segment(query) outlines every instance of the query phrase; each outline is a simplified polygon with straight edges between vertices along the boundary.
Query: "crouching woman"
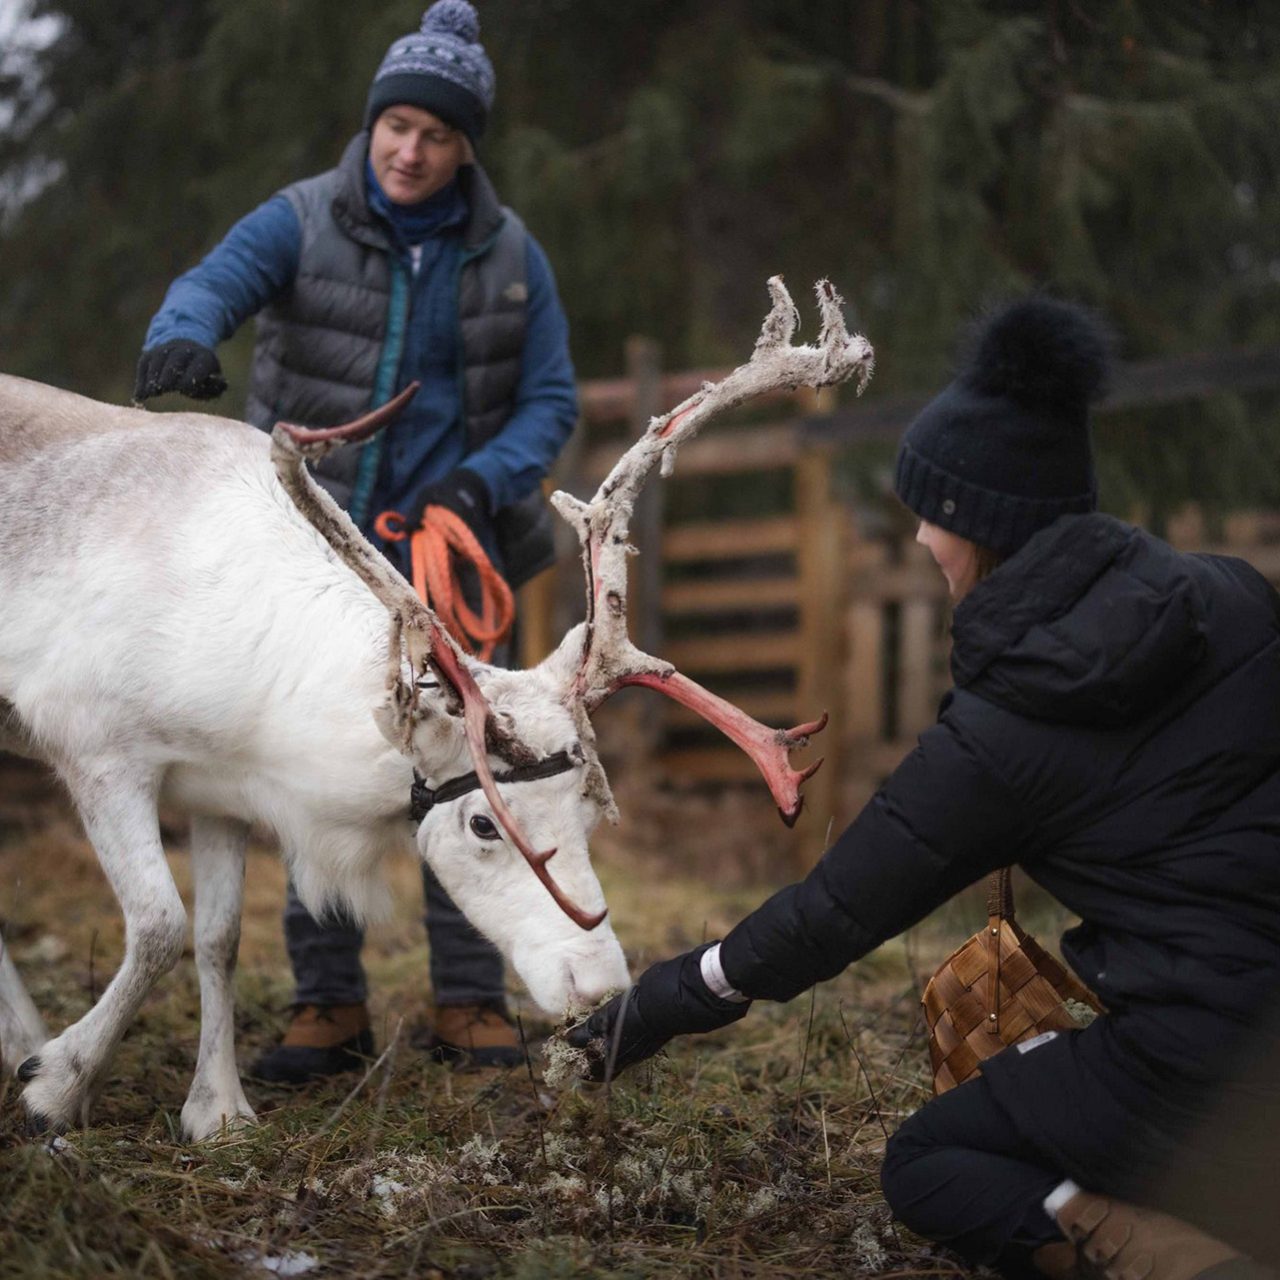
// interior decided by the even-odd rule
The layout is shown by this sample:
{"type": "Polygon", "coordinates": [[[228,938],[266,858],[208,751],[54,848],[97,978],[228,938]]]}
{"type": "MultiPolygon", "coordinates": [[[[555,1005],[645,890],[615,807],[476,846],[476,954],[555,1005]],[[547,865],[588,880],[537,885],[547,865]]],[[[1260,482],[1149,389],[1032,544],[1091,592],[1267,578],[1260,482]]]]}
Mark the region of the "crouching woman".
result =
{"type": "MultiPolygon", "coordinates": [[[[980,1076],[923,1106],[889,1142],[882,1185],[894,1213],[912,1229],[1004,1274],[1181,1277],[1253,1273],[1232,1243],[1248,1244],[1249,1222],[1195,1221],[1195,1207],[1172,1201],[1160,1181],[1234,1072],[1241,1043],[1280,993],[1280,599],[1260,574],[1238,559],[1181,554],[1139,529],[1098,513],[1087,416],[1105,375],[1106,337],[1084,311],[1038,296],[1009,306],[980,327],[959,375],[907,430],[898,455],[896,485],[955,600],[951,689],[938,720],[808,876],[765,902],[720,941],[651,967],[632,988],[570,1034],[580,1044],[614,1043],[616,1068],[647,1058],[676,1034],[714,1029],[742,1017],[752,999],[788,1000],[895,936],[980,877],[1013,861],[1084,921],[1063,938],[1063,954],[1109,1010],[1085,1029],[1009,1049],[984,1063],[980,1076]]],[[[1243,1169],[1218,1147],[1223,1176],[1272,1184],[1272,1169],[1243,1169]]]]}

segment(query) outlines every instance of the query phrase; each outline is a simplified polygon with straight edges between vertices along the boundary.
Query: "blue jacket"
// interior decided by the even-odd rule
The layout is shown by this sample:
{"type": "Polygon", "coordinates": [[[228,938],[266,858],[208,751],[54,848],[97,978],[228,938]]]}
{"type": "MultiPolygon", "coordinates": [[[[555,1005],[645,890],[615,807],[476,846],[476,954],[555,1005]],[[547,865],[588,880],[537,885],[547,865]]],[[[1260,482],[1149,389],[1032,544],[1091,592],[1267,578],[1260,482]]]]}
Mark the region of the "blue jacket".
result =
{"type": "MultiPolygon", "coordinates": [[[[461,425],[460,344],[456,301],[464,219],[447,219],[423,242],[416,270],[407,245],[398,250],[413,270],[409,322],[395,389],[418,379],[423,388],[388,433],[369,517],[407,501],[420,486],[441,478],[463,463],[486,482],[494,510],[506,507],[533,491],[548,471],[576,422],[577,404],[566,322],[546,256],[531,236],[527,238],[527,329],[514,412],[503,430],[470,454],[461,425]]],[[[295,211],[285,195],[277,194],[238,222],[200,264],[174,281],[146,334],[147,348],[181,337],[215,348],[247,319],[290,287],[299,268],[302,230],[295,211]]]]}

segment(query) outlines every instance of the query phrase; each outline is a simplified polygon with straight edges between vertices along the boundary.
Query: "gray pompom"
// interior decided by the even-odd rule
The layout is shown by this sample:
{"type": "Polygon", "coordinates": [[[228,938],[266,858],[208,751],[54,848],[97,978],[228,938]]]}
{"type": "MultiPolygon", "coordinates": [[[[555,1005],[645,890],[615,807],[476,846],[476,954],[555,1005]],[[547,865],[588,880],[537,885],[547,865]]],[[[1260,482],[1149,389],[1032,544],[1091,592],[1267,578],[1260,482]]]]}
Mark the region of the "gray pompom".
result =
{"type": "Polygon", "coordinates": [[[421,22],[422,34],[448,34],[468,43],[479,42],[480,26],[477,10],[466,0],[438,0],[425,13],[421,22]]]}

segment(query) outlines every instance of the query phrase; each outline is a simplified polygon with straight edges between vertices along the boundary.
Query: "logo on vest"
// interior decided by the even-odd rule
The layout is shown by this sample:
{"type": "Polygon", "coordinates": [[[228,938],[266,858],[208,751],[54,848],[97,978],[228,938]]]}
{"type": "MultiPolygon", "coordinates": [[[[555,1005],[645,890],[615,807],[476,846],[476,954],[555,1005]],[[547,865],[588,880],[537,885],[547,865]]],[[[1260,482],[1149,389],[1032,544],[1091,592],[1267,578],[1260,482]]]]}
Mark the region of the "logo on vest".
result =
{"type": "Polygon", "coordinates": [[[528,289],[526,283],[517,281],[510,284],[503,290],[502,297],[506,300],[513,303],[525,303],[528,298],[528,289]]]}

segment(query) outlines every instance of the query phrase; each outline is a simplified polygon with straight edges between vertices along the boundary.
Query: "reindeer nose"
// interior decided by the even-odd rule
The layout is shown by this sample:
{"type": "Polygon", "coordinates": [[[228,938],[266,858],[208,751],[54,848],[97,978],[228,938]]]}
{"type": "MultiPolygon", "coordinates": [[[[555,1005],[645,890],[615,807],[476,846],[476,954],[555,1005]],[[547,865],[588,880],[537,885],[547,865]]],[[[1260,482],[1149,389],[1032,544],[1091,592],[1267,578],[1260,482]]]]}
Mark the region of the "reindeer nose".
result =
{"type": "Polygon", "coordinates": [[[566,969],[566,986],[571,1008],[590,1009],[605,997],[625,987],[630,980],[625,959],[619,946],[613,954],[585,957],[570,963],[566,969]]]}

